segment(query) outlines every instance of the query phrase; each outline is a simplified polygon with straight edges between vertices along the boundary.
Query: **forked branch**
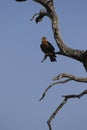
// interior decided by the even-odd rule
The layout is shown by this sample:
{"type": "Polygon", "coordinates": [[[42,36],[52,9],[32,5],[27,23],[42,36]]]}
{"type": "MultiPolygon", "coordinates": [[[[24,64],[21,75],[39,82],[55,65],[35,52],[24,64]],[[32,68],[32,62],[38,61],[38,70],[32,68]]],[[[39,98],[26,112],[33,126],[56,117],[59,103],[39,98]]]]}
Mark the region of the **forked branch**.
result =
{"type": "Polygon", "coordinates": [[[69,99],[74,98],[78,98],[79,99],[83,96],[87,94],[87,90],[84,90],[84,91],[77,95],[73,94],[71,95],[65,95],[61,97],[64,97],[64,99],[60,104],[55,110],[50,117],[47,122],[49,129],[49,130],[53,130],[52,129],[51,123],[52,121],[58,113],[67,102],[69,99]]]}
{"type": "Polygon", "coordinates": [[[47,87],[43,93],[40,99],[40,101],[44,98],[49,89],[53,87],[54,85],[63,84],[72,80],[78,82],[80,82],[87,83],[87,76],[86,78],[78,77],[75,76],[70,74],[65,73],[61,73],[63,74],[60,74],[52,79],[55,81],[56,80],[59,80],[57,82],[54,82],[47,87]],[[63,80],[59,81],[61,78],[63,80]],[[67,78],[65,79],[62,78],[67,78]]]}
{"type": "Polygon", "coordinates": [[[39,14],[35,20],[37,19],[37,22],[35,23],[41,22],[44,17],[45,16],[49,17],[49,18],[51,22],[53,32],[54,38],[58,47],[60,51],[61,55],[68,56],[66,57],[72,58],[76,60],[81,62],[81,64],[82,62],[84,66],[86,71],[87,71],[87,51],[85,50],[80,50],[71,48],[66,45],[63,40],[60,33],[59,22],[57,14],[56,14],[53,2],[53,0],[32,0],[40,4],[45,8],[42,15],[41,13],[40,15],[40,11],[38,14],[39,14]]]}

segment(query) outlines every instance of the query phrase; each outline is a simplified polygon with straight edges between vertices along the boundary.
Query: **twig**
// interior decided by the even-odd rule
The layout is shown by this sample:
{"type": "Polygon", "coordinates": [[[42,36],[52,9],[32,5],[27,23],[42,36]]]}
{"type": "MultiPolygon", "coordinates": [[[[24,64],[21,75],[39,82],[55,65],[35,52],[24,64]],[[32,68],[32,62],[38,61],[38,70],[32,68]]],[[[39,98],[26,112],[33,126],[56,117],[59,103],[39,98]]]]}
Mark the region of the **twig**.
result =
{"type": "Polygon", "coordinates": [[[35,13],[30,20],[32,21],[38,14],[39,16],[39,13],[35,13]]]}
{"type": "Polygon", "coordinates": [[[45,9],[41,9],[39,12],[40,12],[33,15],[32,18],[30,19],[32,21],[34,18],[36,22],[36,23],[41,22],[44,16],[48,16],[48,14],[47,11],[45,9]],[[38,16],[37,15],[38,15],[38,16]],[[36,16],[37,16],[37,17],[36,16]],[[36,17],[36,18],[35,18],[36,17]]]}
{"type": "Polygon", "coordinates": [[[40,101],[44,98],[48,90],[55,85],[60,84],[61,84],[71,81],[73,79],[66,79],[66,80],[55,82],[51,84],[46,88],[41,97],[39,100],[40,101]]]}

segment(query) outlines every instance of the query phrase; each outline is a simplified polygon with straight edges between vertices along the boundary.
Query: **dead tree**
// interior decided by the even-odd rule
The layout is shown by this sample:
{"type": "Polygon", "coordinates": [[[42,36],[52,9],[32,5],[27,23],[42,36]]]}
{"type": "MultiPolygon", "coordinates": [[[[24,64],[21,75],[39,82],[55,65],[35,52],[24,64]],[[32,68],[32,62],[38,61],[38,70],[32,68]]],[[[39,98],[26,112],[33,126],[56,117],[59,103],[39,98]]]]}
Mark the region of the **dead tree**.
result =
{"type": "MultiPolygon", "coordinates": [[[[87,50],[79,50],[68,47],[64,42],[61,36],[60,32],[59,23],[59,19],[56,13],[54,6],[54,0],[32,0],[38,4],[41,4],[44,8],[39,11],[39,13],[34,14],[31,20],[35,19],[36,23],[38,23],[42,21],[45,16],[49,18],[51,23],[53,34],[54,38],[59,50],[60,51],[56,52],[57,56],[60,55],[66,56],[68,57],[76,60],[83,64],[84,67],[87,72],[87,50]]],[[[40,101],[44,98],[49,89],[55,85],[62,84],[63,84],[70,81],[75,80],[73,81],[87,83],[87,76],[86,78],[81,77],[77,77],[71,74],[63,73],[61,74],[60,74],[52,79],[55,81],[52,84],[47,87],[43,93],[41,99],[40,97],[40,101]],[[63,81],[63,78],[67,78],[65,79],[63,81]]],[[[47,122],[49,129],[50,130],[52,130],[51,123],[51,122],[54,118],[56,115],[65,104],[66,103],[68,102],[66,101],[72,98],[79,98],[79,99],[86,94],[87,94],[87,90],[84,90],[84,91],[77,95],[75,94],[61,96],[65,99],[61,102],[61,103],[52,114],[48,120],[47,122]]],[[[17,0],[21,2],[22,1],[27,1],[25,0],[17,0]]],[[[46,55],[43,59],[44,60],[46,59],[46,55]]]]}

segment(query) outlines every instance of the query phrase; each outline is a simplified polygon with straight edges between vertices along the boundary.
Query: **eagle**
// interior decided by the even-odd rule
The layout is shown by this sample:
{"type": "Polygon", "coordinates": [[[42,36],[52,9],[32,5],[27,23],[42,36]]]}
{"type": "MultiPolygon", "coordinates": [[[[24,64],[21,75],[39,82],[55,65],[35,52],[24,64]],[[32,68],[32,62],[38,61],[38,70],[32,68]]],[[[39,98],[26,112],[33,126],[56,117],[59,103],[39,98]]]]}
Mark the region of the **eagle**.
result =
{"type": "Polygon", "coordinates": [[[45,53],[45,58],[44,58],[45,60],[48,55],[49,57],[51,62],[56,62],[55,48],[53,46],[49,41],[47,41],[46,37],[42,37],[41,45],[40,46],[41,50],[45,53]]]}

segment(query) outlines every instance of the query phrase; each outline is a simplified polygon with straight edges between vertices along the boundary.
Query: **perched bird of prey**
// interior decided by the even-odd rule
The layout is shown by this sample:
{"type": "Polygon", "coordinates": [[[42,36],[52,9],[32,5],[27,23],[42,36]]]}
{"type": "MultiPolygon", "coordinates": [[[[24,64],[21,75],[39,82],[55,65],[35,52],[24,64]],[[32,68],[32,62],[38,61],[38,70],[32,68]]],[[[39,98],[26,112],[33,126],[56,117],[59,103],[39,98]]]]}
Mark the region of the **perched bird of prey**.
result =
{"type": "Polygon", "coordinates": [[[46,37],[42,37],[42,41],[40,46],[41,50],[45,53],[45,60],[48,55],[49,57],[51,62],[56,62],[56,60],[55,49],[49,41],[47,41],[46,37]]]}

